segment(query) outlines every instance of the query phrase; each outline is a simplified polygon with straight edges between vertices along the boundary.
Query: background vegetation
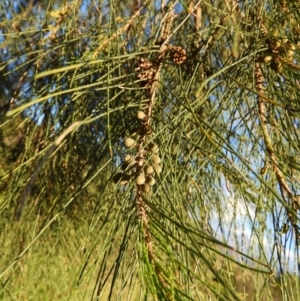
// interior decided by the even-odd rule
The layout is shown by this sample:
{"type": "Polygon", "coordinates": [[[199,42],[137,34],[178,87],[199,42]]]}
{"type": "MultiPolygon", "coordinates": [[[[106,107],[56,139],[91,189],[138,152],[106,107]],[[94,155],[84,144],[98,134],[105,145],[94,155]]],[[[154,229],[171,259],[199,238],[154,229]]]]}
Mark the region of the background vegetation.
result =
{"type": "Polygon", "coordinates": [[[300,1],[163,1],[31,1],[0,1],[0,230],[0,300],[299,300],[299,137],[299,81],[300,1]]]}

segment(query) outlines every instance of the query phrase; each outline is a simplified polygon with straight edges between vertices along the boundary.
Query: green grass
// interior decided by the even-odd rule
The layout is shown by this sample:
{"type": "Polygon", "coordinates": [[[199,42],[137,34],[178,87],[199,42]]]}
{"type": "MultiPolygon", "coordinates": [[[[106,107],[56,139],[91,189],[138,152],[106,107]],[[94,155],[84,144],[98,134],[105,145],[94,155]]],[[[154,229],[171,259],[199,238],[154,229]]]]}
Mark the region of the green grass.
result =
{"type": "Polygon", "coordinates": [[[5,241],[5,247],[1,252],[1,267],[7,269],[2,278],[2,286],[4,281],[8,281],[0,294],[2,300],[46,300],[70,300],[71,295],[73,300],[88,300],[85,296],[85,291],[93,288],[86,286],[84,290],[80,285],[76,287],[73,282],[78,276],[79,270],[84,258],[83,250],[81,248],[83,230],[72,235],[67,235],[67,231],[70,231],[70,226],[65,229],[60,235],[47,232],[38,239],[28,250],[24,255],[18,258],[18,253],[22,253],[32,241],[34,237],[34,231],[17,229],[20,234],[8,228],[15,225],[8,225],[5,230],[6,236],[2,231],[1,241],[5,241]]]}
{"type": "MultiPolygon", "coordinates": [[[[100,238],[96,228],[90,232],[88,222],[82,223],[80,227],[67,220],[62,220],[59,225],[47,230],[34,241],[37,234],[37,222],[21,225],[17,223],[7,223],[3,225],[0,238],[2,243],[0,254],[1,279],[0,300],[56,300],[60,301],[75,300],[91,300],[97,280],[99,270],[102,266],[102,260],[105,253],[104,239],[100,238]]],[[[130,295],[130,300],[139,300],[141,283],[136,282],[135,287],[131,286],[130,290],[126,287],[122,290],[123,301],[130,295]]],[[[106,266],[102,275],[104,281],[109,270],[114,265],[118,250],[118,243],[108,254],[106,266]]],[[[110,292],[110,286],[112,282],[112,276],[109,276],[99,300],[107,300],[110,292]]],[[[115,283],[112,296],[112,300],[121,294],[123,280],[119,278],[115,283]]],[[[127,270],[131,273],[132,265],[128,264],[127,270]]],[[[138,280],[133,277],[133,282],[138,280]]]]}
{"type": "MultiPolygon", "coordinates": [[[[102,292],[98,300],[114,300],[145,300],[143,283],[137,276],[139,267],[136,263],[135,239],[132,239],[121,265],[117,279],[113,282],[113,273],[109,275],[105,283],[106,278],[110,269],[115,267],[116,259],[119,253],[121,237],[116,237],[111,249],[107,248],[106,235],[101,234],[96,225],[91,231],[89,221],[82,221],[79,225],[67,219],[63,219],[49,226],[40,236],[38,230],[39,221],[19,223],[11,222],[2,223],[0,238],[1,242],[0,257],[1,276],[0,281],[0,300],[28,300],[37,301],[41,300],[74,301],[97,300],[95,296],[99,283],[103,284],[102,292]],[[113,289],[110,297],[110,288],[113,284],[113,289]],[[103,265],[103,258],[106,259],[106,265],[103,265]]],[[[259,275],[237,268],[233,268],[232,280],[242,300],[251,301],[264,296],[265,300],[297,300],[298,296],[295,293],[295,286],[292,277],[285,276],[285,282],[289,292],[285,299],[283,298],[278,285],[267,283],[263,284],[263,278],[259,275]]],[[[195,282],[195,295],[198,300],[217,300],[214,298],[210,299],[210,294],[202,291],[203,285],[195,282]]],[[[146,300],[154,300],[150,295],[146,300]]],[[[107,233],[105,229],[101,233],[107,233]]],[[[221,271],[226,273],[225,268],[221,271]]],[[[205,277],[209,277],[208,273],[205,277]]]]}

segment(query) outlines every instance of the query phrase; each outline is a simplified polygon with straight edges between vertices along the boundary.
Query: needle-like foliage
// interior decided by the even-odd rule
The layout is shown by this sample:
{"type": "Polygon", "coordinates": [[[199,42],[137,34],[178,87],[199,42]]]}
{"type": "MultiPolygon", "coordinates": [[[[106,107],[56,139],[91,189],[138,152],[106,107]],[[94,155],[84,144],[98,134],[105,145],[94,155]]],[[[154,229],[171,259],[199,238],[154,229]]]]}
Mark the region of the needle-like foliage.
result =
{"type": "Polygon", "coordinates": [[[300,207],[300,140],[299,134],[300,108],[298,96],[300,88],[300,1],[272,1],[198,0],[118,1],[33,1],[0,2],[0,158],[0,300],[273,300],[299,300],[299,256],[300,232],[298,214],[300,207]]]}

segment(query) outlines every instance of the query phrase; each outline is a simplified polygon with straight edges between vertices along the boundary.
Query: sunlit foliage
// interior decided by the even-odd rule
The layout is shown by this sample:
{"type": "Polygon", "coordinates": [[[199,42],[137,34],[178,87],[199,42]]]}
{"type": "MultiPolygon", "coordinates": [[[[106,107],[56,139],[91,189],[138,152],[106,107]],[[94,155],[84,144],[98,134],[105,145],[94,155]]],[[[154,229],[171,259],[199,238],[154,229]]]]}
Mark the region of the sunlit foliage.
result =
{"type": "Polygon", "coordinates": [[[299,129],[300,107],[298,97],[299,91],[300,1],[165,1],[38,1],[16,2],[4,1],[0,3],[0,206],[3,247],[0,251],[0,299],[67,300],[168,300],[299,300],[298,272],[299,220],[299,129]],[[57,277],[65,278],[58,284],[57,277]]]}

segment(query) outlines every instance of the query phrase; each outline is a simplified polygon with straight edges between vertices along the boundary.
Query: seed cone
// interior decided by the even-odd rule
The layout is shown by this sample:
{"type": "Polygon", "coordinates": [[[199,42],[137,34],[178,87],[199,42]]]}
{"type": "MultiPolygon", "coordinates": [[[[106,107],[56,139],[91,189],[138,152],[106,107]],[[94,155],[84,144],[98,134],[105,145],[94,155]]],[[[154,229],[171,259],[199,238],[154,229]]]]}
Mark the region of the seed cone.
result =
{"type": "Polygon", "coordinates": [[[142,174],[138,176],[136,181],[137,185],[141,185],[145,184],[146,179],[144,175],[142,174]]]}
{"type": "Polygon", "coordinates": [[[147,176],[146,179],[146,183],[150,185],[151,186],[155,185],[155,181],[156,182],[154,178],[151,176],[147,176]]]}
{"type": "Polygon", "coordinates": [[[146,118],[146,114],[142,111],[138,111],[137,114],[138,119],[143,120],[146,118]]]}
{"type": "Polygon", "coordinates": [[[159,149],[158,145],[152,142],[151,141],[148,145],[147,149],[151,152],[154,153],[158,153],[159,151],[159,149]]]}
{"type": "Polygon", "coordinates": [[[145,173],[148,174],[148,175],[153,173],[154,172],[154,168],[150,165],[147,165],[145,168],[145,173]]]}
{"type": "Polygon", "coordinates": [[[136,143],[134,139],[127,137],[124,141],[124,143],[125,147],[129,148],[133,148],[131,147],[135,146],[136,143]]]}
{"type": "Polygon", "coordinates": [[[264,57],[264,63],[267,64],[271,62],[272,58],[272,56],[268,55],[264,57]]]}
{"type": "Polygon", "coordinates": [[[159,174],[161,173],[162,169],[162,167],[158,164],[153,164],[153,167],[156,173],[159,174]]]}
{"type": "Polygon", "coordinates": [[[124,158],[124,162],[128,162],[127,163],[131,161],[132,159],[131,155],[129,155],[127,154],[124,158]]]}
{"type": "Polygon", "coordinates": [[[150,185],[146,183],[146,184],[142,186],[142,188],[143,192],[148,193],[151,191],[151,186],[150,185]]]}
{"type": "Polygon", "coordinates": [[[160,157],[156,154],[153,154],[151,158],[153,163],[159,164],[161,161],[160,157]]]}

